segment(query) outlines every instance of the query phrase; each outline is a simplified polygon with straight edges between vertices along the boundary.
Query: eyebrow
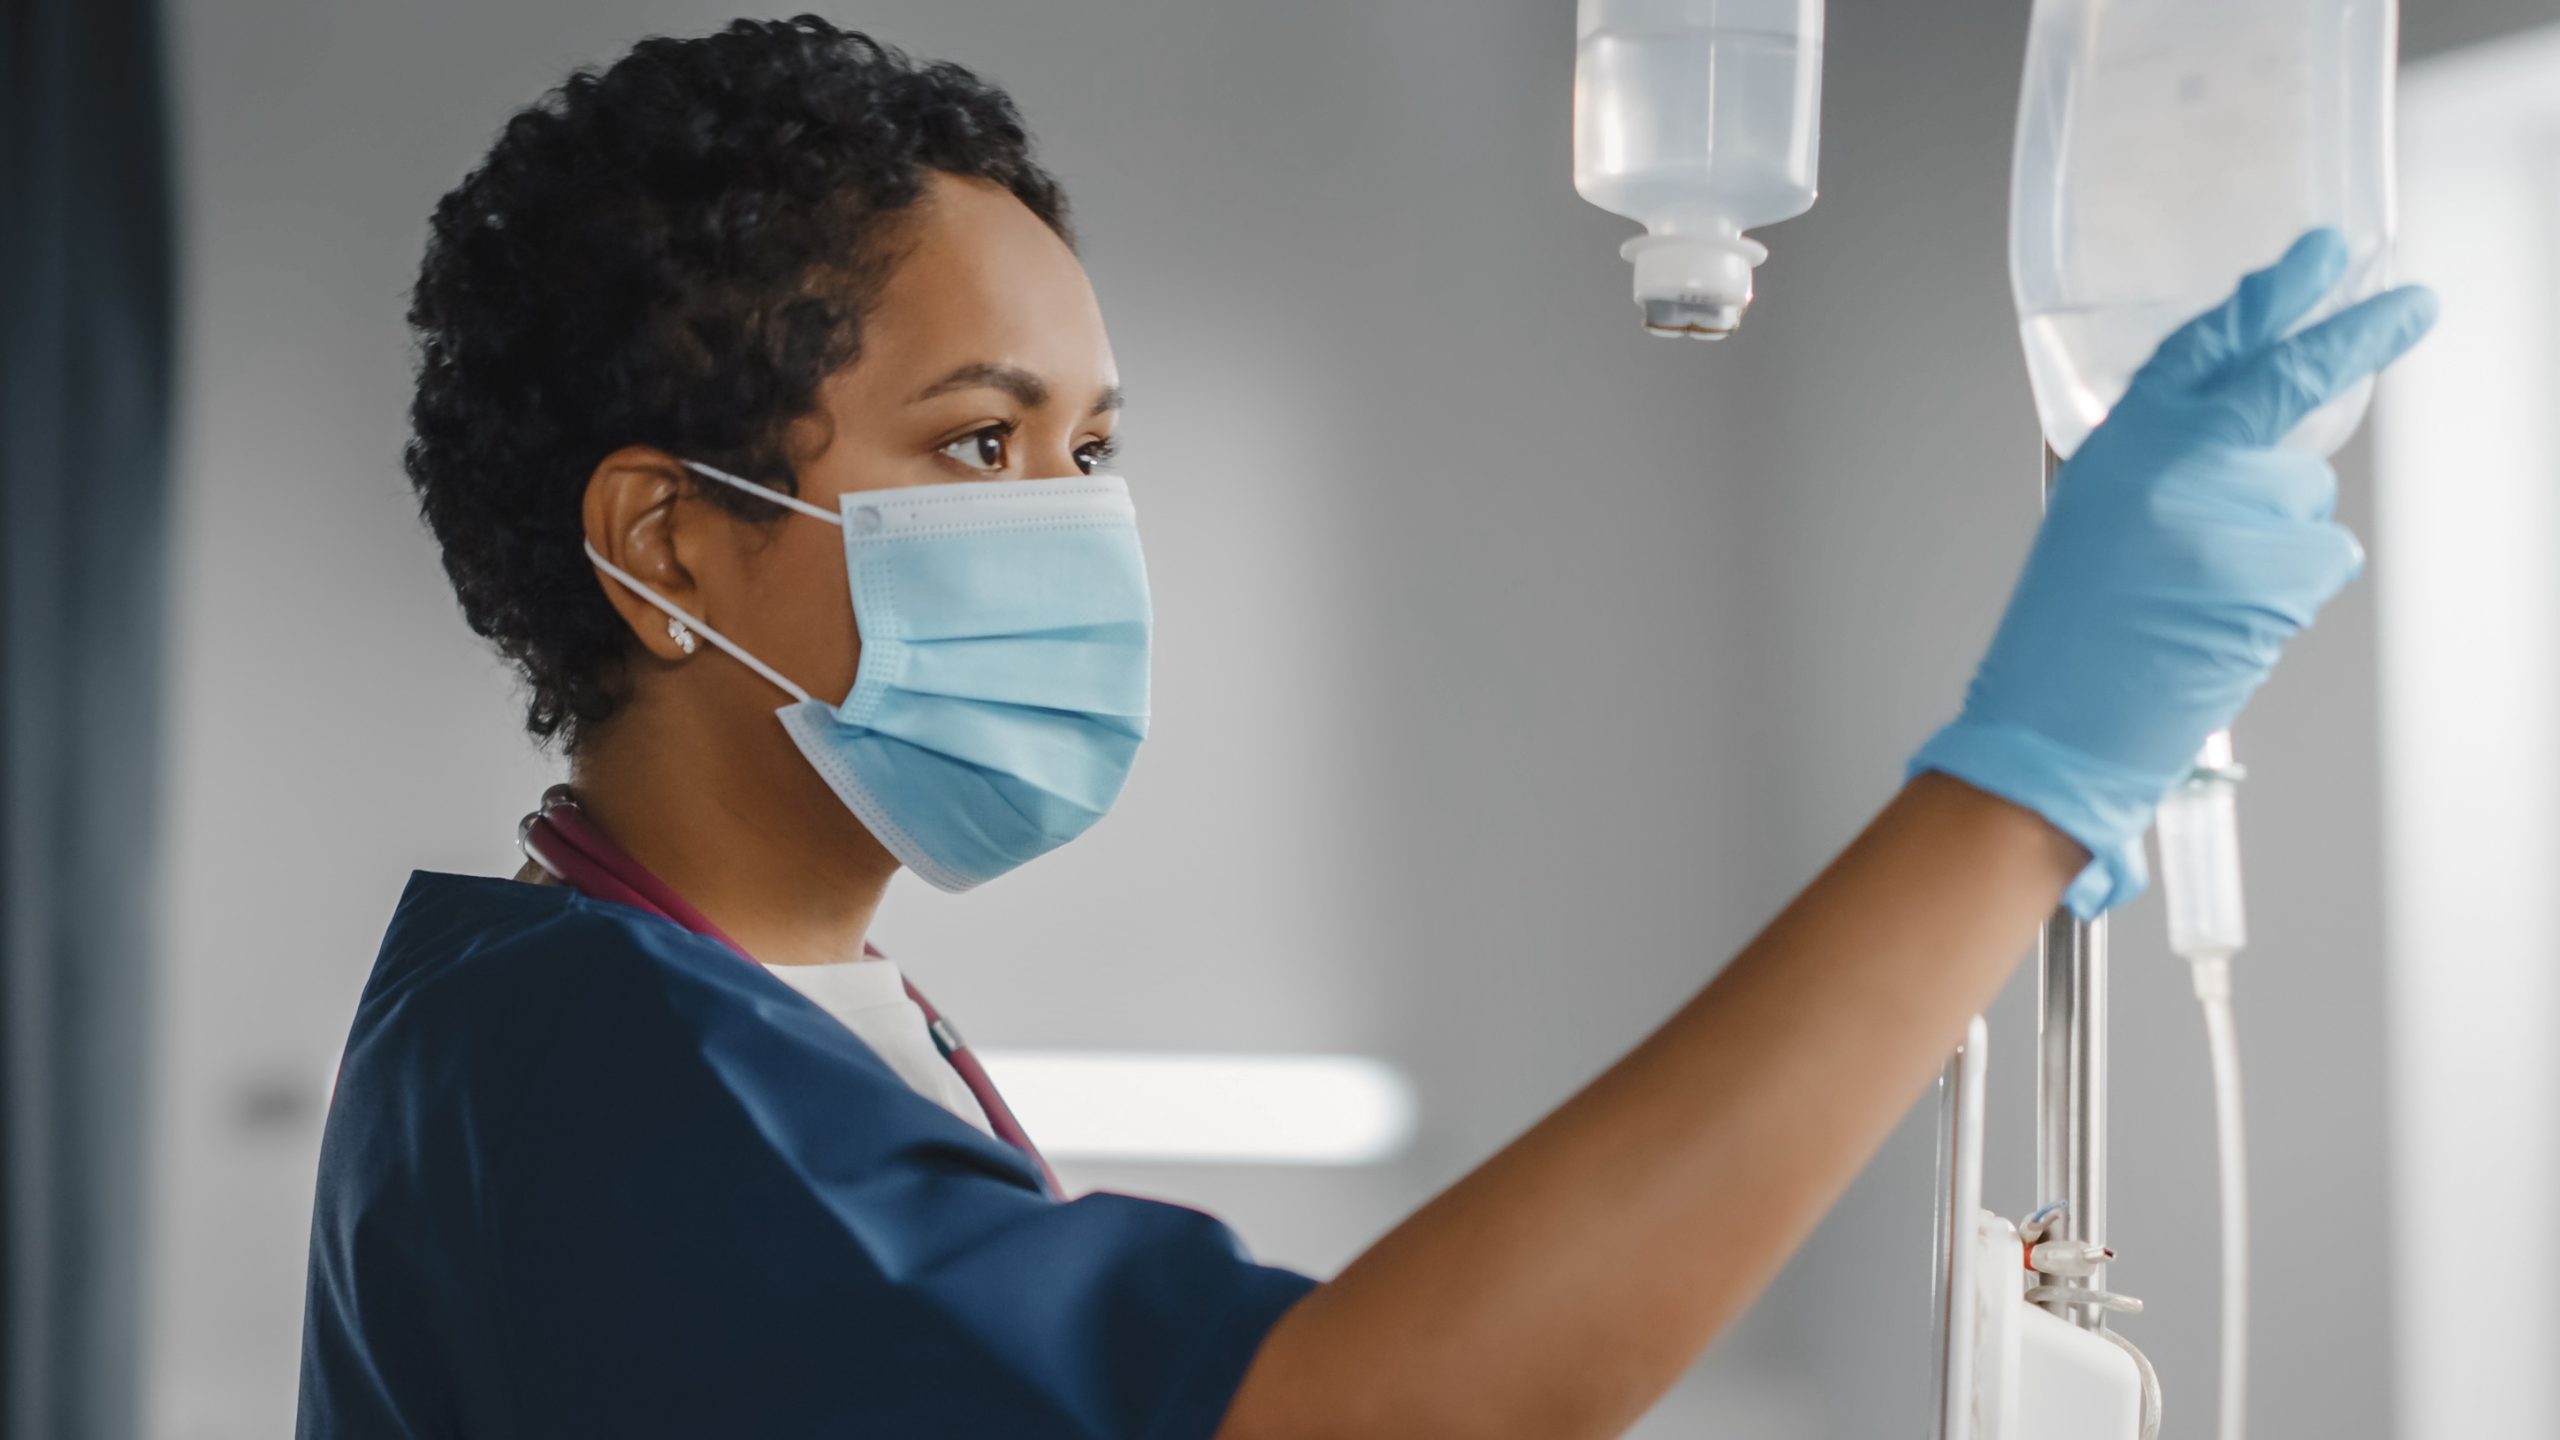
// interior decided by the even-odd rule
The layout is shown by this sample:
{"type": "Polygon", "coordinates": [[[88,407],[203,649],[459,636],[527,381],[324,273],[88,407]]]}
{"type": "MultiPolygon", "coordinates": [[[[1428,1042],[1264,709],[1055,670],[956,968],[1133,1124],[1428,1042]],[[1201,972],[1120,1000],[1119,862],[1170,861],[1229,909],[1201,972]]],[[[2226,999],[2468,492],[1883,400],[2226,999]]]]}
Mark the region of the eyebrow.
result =
{"type": "MultiPolygon", "coordinates": [[[[914,396],[916,403],[958,390],[983,387],[999,390],[1027,407],[1037,408],[1049,402],[1051,391],[1046,382],[1031,372],[1015,366],[985,362],[961,365],[914,396]]],[[[1125,397],[1119,386],[1104,389],[1090,413],[1096,416],[1121,409],[1125,397]]]]}

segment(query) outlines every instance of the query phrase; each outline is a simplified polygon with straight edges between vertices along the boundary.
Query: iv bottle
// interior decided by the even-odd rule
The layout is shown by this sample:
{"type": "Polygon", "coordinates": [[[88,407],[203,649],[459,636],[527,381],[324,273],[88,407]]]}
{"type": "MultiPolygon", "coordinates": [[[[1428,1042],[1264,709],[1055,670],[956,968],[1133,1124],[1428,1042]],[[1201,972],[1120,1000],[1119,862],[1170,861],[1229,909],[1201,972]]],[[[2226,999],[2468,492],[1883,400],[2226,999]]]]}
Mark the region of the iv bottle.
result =
{"type": "MultiPolygon", "coordinates": [[[[2016,145],[2011,216],[2012,279],[2035,398],[2049,443],[2068,457],[2120,397],[2134,371],[2178,324],[2224,299],[2244,273],[2273,262],[2302,231],[2325,224],[2345,234],[2351,257],[2346,278],[2306,324],[2380,291],[2387,283],[2394,230],[2393,92],[2397,42],[2397,0],[2034,0],[2016,145]]],[[[2369,380],[2307,419],[2284,443],[2325,456],[2337,450],[2360,423],[2373,391],[2369,380]]]]}
{"type": "Polygon", "coordinates": [[[1752,297],[1752,270],[1768,252],[1744,231],[1805,213],[1816,197],[1823,0],[1578,0],[1578,44],[1574,104],[1575,188],[1587,201],[1648,227],[1620,251],[1634,266],[1634,291],[1648,331],[1713,341],[1733,332],[1752,297]]]}

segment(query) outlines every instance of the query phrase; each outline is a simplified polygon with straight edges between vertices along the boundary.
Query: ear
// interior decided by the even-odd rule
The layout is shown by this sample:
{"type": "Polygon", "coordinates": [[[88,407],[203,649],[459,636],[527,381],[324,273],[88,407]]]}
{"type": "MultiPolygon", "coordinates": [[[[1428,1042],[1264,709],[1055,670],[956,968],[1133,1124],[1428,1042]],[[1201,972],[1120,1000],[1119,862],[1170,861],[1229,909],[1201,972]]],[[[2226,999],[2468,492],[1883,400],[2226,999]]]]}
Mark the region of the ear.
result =
{"type": "MultiPolygon", "coordinates": [[[[612,563],[637,578],[670,603],[696,616],[704,615],[693,576],[681,561],[677,539],[678,502],[691,483],[682,463],[667,452],[646,446],[627,446],[606,456],[592,472],[583,497],[582,519],[586,540],[612,563]]],[[[600,569],[595,578],[644,651],[670,664],[687,657],[669,632],[669,615],[600,569]]]]}

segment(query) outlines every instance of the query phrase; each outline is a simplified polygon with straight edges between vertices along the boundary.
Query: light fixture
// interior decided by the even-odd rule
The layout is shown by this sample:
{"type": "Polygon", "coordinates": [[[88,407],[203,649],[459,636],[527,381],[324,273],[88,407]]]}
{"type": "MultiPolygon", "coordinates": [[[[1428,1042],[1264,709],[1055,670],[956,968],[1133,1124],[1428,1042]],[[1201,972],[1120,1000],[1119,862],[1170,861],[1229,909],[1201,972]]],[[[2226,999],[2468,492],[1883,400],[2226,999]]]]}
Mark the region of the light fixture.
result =
{"type": "Polygon", "coordinates": [[[998,1050],[982,1052],[983,1062],[1024,1125],[1047,1154],[1062,1158],[1180,1163],[1348,1166],[1376,1163],[1402,1152],[1414,1132],[1415,1108],[1411,1087],[1399,1071],[1376,1059],[1350,1055],[998,1050]]]}

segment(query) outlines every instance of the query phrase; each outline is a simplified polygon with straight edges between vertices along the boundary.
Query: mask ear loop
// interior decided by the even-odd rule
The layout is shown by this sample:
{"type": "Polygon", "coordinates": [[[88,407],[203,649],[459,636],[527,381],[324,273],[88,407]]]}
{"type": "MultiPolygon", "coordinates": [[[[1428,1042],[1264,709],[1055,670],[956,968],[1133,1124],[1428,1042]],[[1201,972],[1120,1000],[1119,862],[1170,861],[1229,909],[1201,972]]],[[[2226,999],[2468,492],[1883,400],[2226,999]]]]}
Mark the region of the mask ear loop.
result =
{"type": "MultiPolygon", "coordinates": [[[[806,703],[814,698],[806,690],[789,680],[704,622],[668,601],[645,584],[604,557],[590,541],[582,544],[592,563],[623,586],[698,633],[799,702],[806,703]]],[[[842,517],[816,504],[698,462],[686,460],[679,462],[695,473],[841,528],[842,517]]]]}
{"type": "Polygon", "coordinates": [[[830,524],[841,526],[842,520],[837,513],[793,495],[782,492],[700,463],[687,460],[679,462],[698,474],[830,524]]]}
{"type": "Polygon", "coordinates": [[[585,552],[593,564],[610,577],[663,612],[679,620],[758,674],[803,704],[813,700],[811,694],[764,663],[697,617],[670,602],[635,577],[606,558],[591,542],[584,542],[585,552]]]}

